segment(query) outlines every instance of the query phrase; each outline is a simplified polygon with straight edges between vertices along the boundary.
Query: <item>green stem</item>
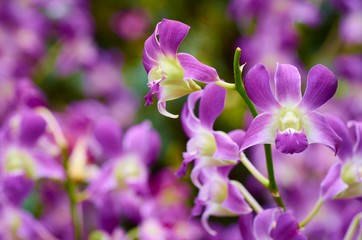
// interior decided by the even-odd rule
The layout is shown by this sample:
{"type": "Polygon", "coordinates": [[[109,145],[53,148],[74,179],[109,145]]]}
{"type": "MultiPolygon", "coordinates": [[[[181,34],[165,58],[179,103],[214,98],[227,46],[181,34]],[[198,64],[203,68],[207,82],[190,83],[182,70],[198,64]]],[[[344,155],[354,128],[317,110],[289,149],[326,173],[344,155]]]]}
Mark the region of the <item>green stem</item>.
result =
{"type": "Polygon", "coordinates": [[[231,180],[231,182],[235,184],[239,189],[241,193],[244,197],[245,199],[254,210],[257,213],[259,213],[263,211],[263,209],[260,205],[255,199],[243,185],[238,182],[234,180],[231,180]]]}
{"type": "Polygon", "coordinates": [[[300,229],[301,228],[308,224],[315,216],[319,211],[324,202],[323,201],[322,199],[318,199],[318,200],[313,208],[306,218],[302,220],[299,224],[300,229]]]}
{"type": "Polygon", "coordinates": [[[222,87],[226,89],[235,90],[235,84],[230,83],[223,81],[219,80],[215,82],[215,84],[222,87]]]}
{"type": "MultiPolygon", "coordinates": [[[[243,66],[240,66],[239,60],[240,62],[241,49],[237,48],[235,52],[233,65],[234,67],[234,75],[236,90],[240,95],[243,99],[249,109],[251,113],[254,118],[258,115],[258,113],[254,105],[250,99],[247,95],[242,79],[242,70],[243,66]]],[[[274,173],[272,156],[271,145],[266,143],[264,146],[268,175],[269,183],[268,188],[272,195],[276,203],[285,211],[285,206],[281,197],[275,180],[274,173]]]]}
{"type": "Polygon", "coordinates": [[[81,230],[80,219],[77,208],[77,187],[76,185],[71,179],[68,172],[69,164],[69,157],[66,149],[62,149],[63,162],[63,166],[66,172],[66,179],[64,183],[64,186],[66,190],[68,196],[72,221],[74,232],[74,239],[77,240],[81,240],[81,230]]]}
{"type": "Polygon", "coordinates": [[[285,210],[285,206],[283,201],[280,195],[275,179],[274,174],[273,163],[271,145],[269,144],[265,144],[264,147],[267,168],[269,181],[269,190],[271,193],[276,203],[284,210],[285,210]]]}
{"type": "Polygon", "coordinates": [[[241,48],[237,48],[235,52],[234,59],[234,75],[236,91],[238,92],[243,99],[247,106],[251,112],[252,116],[255,118],[258,114],[254,105],[250,99],[247,95],[243,84],[242,81],[241,75],[242,73],[241,71],[243,66],[240,66],[239,64],[241,52],[241,48]]]}
{"type": "Polygon", "coordinates": [[[255,168],[255,167],[243,153],[242,153],[240,157],[240,160],[241,162],[256,179],[263,185],[267,188],[269,188],[269,180],[255,168]]]}
{"type": "MultiPolygon", "coordinates": [[[[355,239],[354,236],[356,234],[356,230],[357,230],[361,220],[362,215],[360,214],[358,214],[352,221],[348,229],[346,234],[343,239],[344,240],[351,240],[355,239]]],[[[362,237],[360,236],[359,236],[357,237],[362,237]]]]}
{"type": "Polygon", "coordinates": [[[128,239],[133,240],[137,240],[139,237],[139,231],[138,227],[137,227],[130,229],[127,233],[127,235],[128,239]]]}

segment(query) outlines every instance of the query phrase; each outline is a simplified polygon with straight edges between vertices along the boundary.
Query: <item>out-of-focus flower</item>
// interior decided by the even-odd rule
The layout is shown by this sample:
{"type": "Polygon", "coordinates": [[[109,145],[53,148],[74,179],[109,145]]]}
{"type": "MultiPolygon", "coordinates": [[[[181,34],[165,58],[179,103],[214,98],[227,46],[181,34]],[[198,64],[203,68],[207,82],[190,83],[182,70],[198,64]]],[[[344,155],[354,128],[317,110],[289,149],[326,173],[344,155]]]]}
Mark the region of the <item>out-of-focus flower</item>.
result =
{"type": "Polygon", "coordinates": [[[69,75],[75,72],[90,66],[96,62],[98,54],[98,51],[92,39],[86,36],[82,36],[70,39],[65,39],[62,47],[57,59],[56,66],[59,74],[64,75],[69,75]]]}
{"type": "Polygon", "coordinates": [[[361,140],[362,132],[362,123],[354,121],[349,122],[349,126],[353,126],[355,129],[356,140],[353,146],[353,142],[352,137],[344,122],[335,117],[329,116],[328,121],[332,127],[341,137],[343,141],[338,152],[338,156],[341,161],[334,164],[330,169],[327,175],[321,184],[321,195],[323,199],[342,198],[362,197],[362,144],[361,140]]]}
{"type": "Polygon", "coordinates": [[[334,94],[337,88],[337,80],[331,71],[322,65],[317,65],[312,68],[308,74],[306,90],[303,97],[301,94],[301,78],[297,68],[291,65],[285,64],[278,64],[275,75],[276,97],[274,97],[269,84],[269,73],[263,65],[258,64],[247,73],[245,80],[245,89],[250,98],[258,108],[264,111],[253,120],[245,135],[245,140],[241,146],[241,150],[257,144],[270,144],[275,142],[276,148],[283,153],[298,153],[304,151],[311,143],[320,143],[332,148],[336,153],[341,140],[338,136],[328,124],[323,116],[315,110],[329,100],[334,94]]]}
{"type": "Polygon", "coordinates": [[[200,188],[199,193],[195,201],[195,205],[193,209],[193,215],[196,216],[201,214],[201,221],[203,226],[209,234],[214,235],[217,233],[209,225],[208,220],[210,216],[238,216],[238,215],[250,213],[252,210],[248,204],[244,199],[239,187],[240,183],[229,179],[228,175],[231,169],[230,167],[213,167],[203,169],[200,177],[202,186],[200,188]]]}
{"type": "Polygon", "coordinates": [[[199,174],[202,169],[208,166],[217,166],[234,165],[238,162],[239,156],[239,148],[238,146],[229,135],[221,131],[215,131],[212,129],[215,121],[224,108],[226,92],[225,89],[214,84],[208,84],[203,91],[194,92],[189,96],[187,104],[184,107],[182,114],[182,121],[185,133],[190,137],[190,139],[187,144],[187,152],[184,153],[184,159],[182,164],[176,175],[183,176],[186,172],[188,164],[194,160],[196,160],[191,175],[194,184],[199,187],[200,185],[198,177],[199,174]],[[200,98],[199,114],[198,119],[195,115],[194,111],[196,103],[200,98]]]}
{"type": "Polygon", "coordinates": [[[333,65],[336,72],[336,74],[349,81],[358,83],[362,82],[362,67],[361,69],[362,63],[362,55],[339,55],[335,60],[333,65]]]}
{"type": "Polygon", "coordinates": [[[29,214],[22,210],[12,207],[1,195],[0,204],[0,215],[1,219],[0,234],[0,239],[41,239],[58,240],[52,234],[48,232],[46,228],[29,214]]]}
{"type": "Polygon", "coordinates": [[[181,97],[190,93],[202,89],[193,80],[208,83],[218,81],[219,77],[215,69],[203,64],[191,55],[184,53],[177,53],[179,46],[189,31],[189,26],[180,22],[165,19],[158,23],[154,32],[145,42],[143,57],[143,64],[148,75],[148,85],[150,89],[149,93],[145,96],[146,106],[153,103],[152,96],[157,93],[158,99],[158,109],[160,113],[168,117],[175,118],[179,117],[166,111],[166,101],[173,100],[181,97]]]}
{"type": "Polygon", "coordinates": [[[242,239],[255,240],[263,239],[264,240],[307,240],[306,236],[303,234],[299,228],[297,220],[294,217],[290,212],[282,212],[281,209],[273,208],[264,211],[258,214],[253,221],[252,214],[248,214],[240,216],[239,223],[242,239]]]}
{"type": "Polygon", "coordinates": [[[128,9],[130,10],[125,10],[117,13],[113,16],[111,22],[111,26],[113,30],[117,35],[123,39],[128,40],[134,40],[139,39],[145,35],[149,27],[150,20],[148,14],[142,9],[128,9]]]}

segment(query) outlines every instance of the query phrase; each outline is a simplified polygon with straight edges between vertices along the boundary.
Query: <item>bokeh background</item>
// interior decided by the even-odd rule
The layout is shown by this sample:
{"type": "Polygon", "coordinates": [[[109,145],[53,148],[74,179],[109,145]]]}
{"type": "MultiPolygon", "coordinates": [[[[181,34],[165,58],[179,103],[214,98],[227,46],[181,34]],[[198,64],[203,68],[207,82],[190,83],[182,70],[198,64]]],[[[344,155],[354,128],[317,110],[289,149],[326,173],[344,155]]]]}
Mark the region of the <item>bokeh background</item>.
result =
{"type": "MultiPolygon", "coordinates": [[[[360,119],[362,114],[362,0],[267,0],[182,0],[178,1],[154,0],[1,0],[0,5],[0,116],[2,129],[11,116],[25,107],[30,108],[45,106],[56,114],[81,115],[85,112],[103,108],[117,121],[124,131],[132,126],[148,119],[161,137],[161,150],[157,161],[150,167],[151,175],[168,166],[174,171],[180,166],[187,139],[182,130],[180,121],[167,118],[159,114],[155,105],[145,107],[143,98],[148,92],[147,75],[141,62],[144,42],[152,33],[157,23],[165,18],[181,21],[192,27],[181,47],[179,51],[190,53],[204,63],[215,68],[221,78],[228,82],[233,82],[233,56],[236,46],[242,49],[241,63],[246,63],[245,72],[257,63],[264,63],[272,74],[277,62],[295,64],[301,72],[304,85],[309,68],[318,63],[326,65],[338,76],[339,84],[337,95],[325,109],[347,120],[360,119]]],[[[226,108],[216,123],[215,128],[226,132],[246,127],[251,119],[242,100],[235,92],[230,91],[227,97],[226,108]]],[[[39,205],[37,194],[31,194],[22,206],[36,216],[39,205]]],[[[179,113],[186,97],[168,103],[169,112],[179,113]]],[[[233,173],[234,178],[245,181],[245,169],[238,167],[233,173]]],[[[191,206],[196,190],[191,187],[194,194],[184,201],[191,206]]],[[[189,184],[188,175],[179,181],[189,184]]],[[[103,114],[101,110],[91,114],[103,114]]]]}

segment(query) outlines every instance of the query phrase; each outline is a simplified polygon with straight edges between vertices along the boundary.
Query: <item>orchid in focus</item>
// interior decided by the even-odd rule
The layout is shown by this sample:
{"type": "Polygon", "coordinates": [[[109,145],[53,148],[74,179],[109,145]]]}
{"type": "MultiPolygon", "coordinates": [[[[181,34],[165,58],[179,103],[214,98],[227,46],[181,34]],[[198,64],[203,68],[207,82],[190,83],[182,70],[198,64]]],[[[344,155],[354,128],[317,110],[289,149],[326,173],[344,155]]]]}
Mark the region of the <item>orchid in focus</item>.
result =
{"type": "Polygon", "coordinates": [[[187,144],[187,152],[184,153],[184,161],[176,175],[183,176],[186,172],[188,164],[195,160],[194,167],[191,174],[192,181],[196,186],[200,186],[198,177],[201,170],[206,167],[215,166],[221,166],[234,165],[238,162],[239,156],[239,147],[232,137],[237,137],[242,138],[244,133],[242,130],[235,131],[231,136],[221,131],[215,131],[212,129],[216,119],[224,109],[226,90],[214,84],[208,84],[204,90],[190,94],[187,104],[185,104],[182,114],[182,122],[185,131],[190,138],[187,144]],[[199,114],[199,118],[196,117],[194,111],[196,103],[200,98],[199,114]]]}
{"type": "Polygon", "coordinates": [[[278,64],[276,70],[274,79],[275,85],[275,97],[272,92],[269,83],[270,76],[268,71],[263,65],[258,64],[247,73],[245,80],[245,89],[248,95],[253,102],[264,113],[259,114],[252,122],[245,135],[245,140],[241,146],[241,150],[257,144],[271,144],[275,142],[276,149],[283,153],[288,153],[290,154],[302,152],[307,148],[309,144],[316,143],[324,144],[337,152],[341,139],[327,123],[323,115],[314,111],[328,101],[335,94],[337,87],[337,80],[333,73],[324,66],[319,64],[313,67],[309,72],[307,79],[307,85],[303,98],[301,92],[301,77],[297,68],[288,64],[278,64]]]}
{"type": "Polygon", "coordinates": [[[166,109],[166,101],[177,99],[194,91],[201,90],[200,86],[195,83],[194,80],[201,82],[208,83],[218,81],[219,77],[215,69],[203,64],[190,54],[182,53],[177,53],[179,47],[181,43],[186,36],[189,30],[189,26],[180,22],[166,19],[158,23],[154,32],[146,41],[144,47],[143,60],[143,64],[148,75],[148,79],[149,93],[145,96],[146,106],[153,104],[152,95],[157,93],[158,101],[158,109],[161,114],[171,118],[176,118],[179,116],[169,113],[166,109]]]}

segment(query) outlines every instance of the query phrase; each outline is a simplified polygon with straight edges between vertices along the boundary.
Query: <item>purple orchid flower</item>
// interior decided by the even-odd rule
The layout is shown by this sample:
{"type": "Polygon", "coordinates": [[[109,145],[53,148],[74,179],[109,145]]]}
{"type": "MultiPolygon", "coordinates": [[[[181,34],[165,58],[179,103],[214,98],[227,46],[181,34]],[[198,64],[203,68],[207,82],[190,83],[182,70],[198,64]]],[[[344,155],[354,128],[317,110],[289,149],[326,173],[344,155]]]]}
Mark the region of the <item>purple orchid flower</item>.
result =
{"type": "MultiPolygon", "coordinates": [[[[217,166],[234,165],[238,162],[239,156],[239,147],[233,139],[238,136],[238,132],[234,132],[233,137],[221,131],[214,131],[212,128],[216,119],[224,109],[226,92],[224,88],[220,87],[215,84],[208,84],[203,91],[194,92],[189,96],[187,104],[185,104],[182,114],[182,121],[184,130],[190,138],[187,144],[187,152],[184,153],[184,159],[182,165],[176,174],[181,177],[186,173],[188,164],[195,160],[195,164],[191,174],[192,181],[196,186],[200,187],[198,176],[201,170],[202,169],[207,166],[217,166]],[[195,117],[194,111],[196,103],[200,98],[199,118],[195,117]]],[[[244,132],[240,131],[239,132],[239,137],[243,137],[244,132]]]]}
{"type": "Polygon", "coordinates": [[[190,27],[180,22],[166,19],[158,23],[154,32],[145,42],[143,57],[143,64],[148,75],[148,85],[150,89],[149,93],[145,96],[146,106],[153,104],[152,95],[157,93],[158,99],[158,109],[161,114],[171,118],[176,118],[179,116],[169,113],[166,109],[166,101],[173,100],[181,97],[190,93],[202,89],[192,80],[208,83],[218,81],[219,77],[215,69],[201,63],[194,57],[185,53],[177,53],[179,46],[188,33],[190,27]]]}
{"type": "Polygon", "coordinates": [[[248,214],[240,216],[239,223],[242,239],[255,240],[305,240],[307,239],[304,234],[300,231],[297,220],[294,217],[290,212],[282,212],[281,209],[273,208],[264,211],[260,213],[255,217],[253,222],[252,214],[248,214]]]}
{"type": "Polygon", "coordinates": [[[57,240],[42,224],[35,219],[28,213],[14,207],[1,195],[0,198],[0,225],[1,223],[0,232],[0,239],[42,239],[57,240]]]}
{"type": "Polygon", "coordinates": [[[270,88],[269,81],[269,73],[263,65],[258,64],[247,73],[245,80],[245,88],[248,95],[255,105],[264,112],[258,115],[252,122],[245,135],[241,150],[257,144],[270,144],[275,142],[276,147],[280,152],[292,154],[302,152],[312,143],[320,143],[332,148],[336,153],[341,140],[338,136],[328,124],[322,114],[314,111],[330,99],[336,91],[337,87],[337,80],[331,71],[322,65],[316,65],[310,71],[307,78],[307,86],[303,98],[301,94],[301,77],[296,67],[286,64],[278,64],[276,70],[274,79],[276,88],[274,97],[270,88]]]}
{"type": "MultiPolygon", "coordinates": [[[[61,166],[51,154],[48,149],[43,148],[45,144],[47,122],[37,113],[31,110],[22,112],[11,117],[1,130],[1,166],[1,170],[3,174],[18,173],[22,173],[30,179],[36,180],[42,178],[50,178],[63,180],[64,176],[64,172],[61,166]]],[[[52,146],[48,145],[46,146],[50,148],[52,146]]]]}
{"type": "Polygon", "coordinates": [[[338,156],[341,161],[332,165],[321,185],[321,195],[324,200],[335,198],[350,198],[362,196],[362,142],[361,138],[362,134],[362,122],[350,121],[348,125],[355,128],[356,139],[353,146],[353,142],[352,137],[347,127],[343,121],[336,117],[328,116],[327,120],[334,130],[340,135],[343,140],[338,153],[338,156]]]}
{"type": "Polygon", "coordinates": [[[116,190],[122,190],[133,189],[140,192],[148,191],[148,187],[147,184],[149,175],[149,171],[147,168],[147,164],[151,164],[157,156],[160,143],[159,144],[160,139],[156,132],[151,127],[150,122],[145,122],[138,125],[134,126],[127,131],[123,139],[121,137],[120,128],[116,122],[110,118],[102,118],[97,123],[95,127],[95,137],[106,155],[109,157],[108,161],[103,165],[101,170],[95,178],[91,182],[88,188],[88,191],[95,200],[102,194],[116,190]],[[152,142],[152,144],[144,144],[142,148],[135,144],[136,140],[140,138],[141,134],[145,142],[152,142]]]}
{"type": "Polygon", "coordinates": [[[209,225],[208,220],[210,216],[237,216],[241,214],[246,214],[252,212],[251,208],[245,200],[240,190],[241,183],[229,179],[228,175],[231,169],[232,168],[228,167],[211,167],[203,169],[200,176],[202,185],[196,199],[192,214],[195,216],[201,214],[201,221],[203,226],[208,233],[212,235],[216,235],[216,232],[209,225]]]}

